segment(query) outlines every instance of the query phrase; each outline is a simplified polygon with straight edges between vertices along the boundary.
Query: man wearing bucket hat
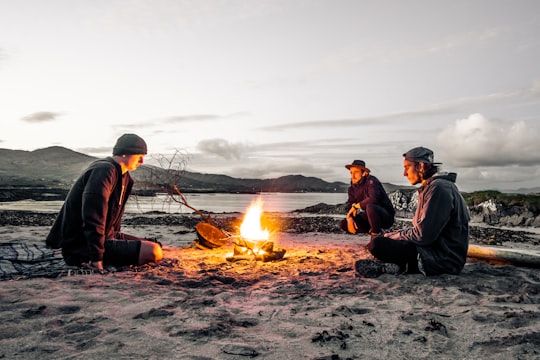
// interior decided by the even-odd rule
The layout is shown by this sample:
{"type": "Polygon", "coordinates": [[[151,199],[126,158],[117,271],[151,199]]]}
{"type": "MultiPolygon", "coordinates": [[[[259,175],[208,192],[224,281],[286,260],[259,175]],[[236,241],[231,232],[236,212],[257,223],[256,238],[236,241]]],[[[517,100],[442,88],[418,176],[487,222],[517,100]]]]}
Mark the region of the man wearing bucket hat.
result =
{"type": "Polygon", "coordinates": [[[381,261],[367,260],[358,260],[355,265],[358,274],[368,277],[377,276],[385,272],[392,273],[421,273],[426,276],[444,274],[459,274],[463,268],[466,261],[469,238],[469,225],[470,215],[464,199],[455,185],[456,173],[442,173],[438,171],[440,163],[434,162],[433,152],[429,149],[422,147],[416,147],[403,154],[404,174],[412,185],[421,184],[418,190],[418,205],[412,223],[412,227],[397,231],[385,233],[381,236],[373,238],[367,247],[372,254],[381,261]]]}
{"type": "Polygon", "coordinates": [[[344,166],[350,171],[351,184],[348,189],[348,199],[346,205],[348,212],[346,218],[340,222],[340,228],[351,234],[364,233],[368,233],[372,236],[379,234],[382,230],[391,227],[394,222],[395,211],[391,202],[387,194],[379,180],[374,176],[370,174],[370,170],[363,160],[354,160],[352,163],[344,166]]]}
{"type": "Polygon", "coordinates": [[[61,248],[64,259],[67,264],[104,272],[103,264],[115,266],[138,265],[162,260],[162,250],[159,243],[120,232],[122,216],[134,183],[129,173],[143,164],[143,158],[147,151],[146,142],[136,134],[124,134],[118,138],[113,150],[113,156],[92,162],[71,188],[46,240],[48,247],[61,248]]]}

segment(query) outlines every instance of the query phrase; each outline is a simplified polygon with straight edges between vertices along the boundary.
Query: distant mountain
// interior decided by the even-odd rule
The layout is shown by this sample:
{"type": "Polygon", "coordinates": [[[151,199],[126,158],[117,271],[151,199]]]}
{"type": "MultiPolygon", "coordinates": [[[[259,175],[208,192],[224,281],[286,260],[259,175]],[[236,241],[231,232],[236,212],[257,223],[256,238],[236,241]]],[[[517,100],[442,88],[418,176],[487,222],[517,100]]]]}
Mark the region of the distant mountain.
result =
{"type": "Polygon", "coordinates": [[[501,191],[502,193],[515,194],[540,194],[540,187],[535,187],[533,188],[521,188],[514,190],[505,190],[501,191]]]}
{"type": "MultiPolygon", "coordinates": [[[[239,179],[224,175],[208,174],[189,172],[174,173],[158,167],[145,164],[131,174],[136,181],[136,191],[155,190],[156,184],[166,186],[175,184],[184,192],[300,192],[346,192],[347,184],[340,182],[330,183],[317,178],[298,175],[291,175],[273,179],[239,179]]],[[[9,187],[37,187],[69,189],[80,174],[96,158],[62,147],[55,146],[31,151],[0,149],[0,186],[4,188],[9,187]]]]}
{"type": "Polygon", "coordinates": [[[63,147],[56,146],[30,151],[0,149],[0,186],[38,186],[69,187],[79,175],[95,158],[90,156],[67,149],[63,147]]]}
{"type": "MultiPolygon", "coordinates": [[[[175,173],[158,167],[145,164],[131,174],[136,182],[135,191],[141,194],[155,191],[158,186],[170,187],[175,183],[182,192],[220,192],[243,193],[270,192],[346,192],[349,184],[342,182],[327,182],[318,178],[299,175],[290,175],[272,179],[249,179],[235,178],[223,175],[188,172],[175,173]]],[[[0,149],[0,185],[3,189],[27,187],[32,188],[63,189],[67,191],[85,168],[97,158],[80,153],[63,147],[54,146],[33,151],[28,151],[0,149]]],[[[404,187],[391,184],[383,184],[387,193],[404,187]]],[[[1,198],[10,198],[9,194],[5,194],[1,198]]]]}
{"type": "Polygon", "coordinates": [[[204,174],[185,172],[180,182],[181,188],[185,191],[189,191],[194,188],[200,187],[201,184],[207,184],[209,190],[217,186],[221,187],[221,192],[227,191],[236,192],[346,192],[347,186],[346,184],[338,182],[329,183],[314,177],[307,177],[300,175],[290,175],[272,179],[238,179],[223,175],[204,174]]]}

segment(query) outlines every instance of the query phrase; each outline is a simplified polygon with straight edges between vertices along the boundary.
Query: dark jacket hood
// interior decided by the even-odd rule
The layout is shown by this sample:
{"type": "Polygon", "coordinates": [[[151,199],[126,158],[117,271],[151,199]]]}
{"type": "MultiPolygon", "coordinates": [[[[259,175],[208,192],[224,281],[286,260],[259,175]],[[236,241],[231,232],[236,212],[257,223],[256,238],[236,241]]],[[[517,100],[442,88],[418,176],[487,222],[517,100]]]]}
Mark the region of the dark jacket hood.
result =
{"type": "Polygon", "coordinates": [[[440,172],[442,173],[437,173],[434,175],[433,176],[434,179],[444,179],[452,182],[455,183],[457,178],[457,173],[453,172],[440,172]]]}

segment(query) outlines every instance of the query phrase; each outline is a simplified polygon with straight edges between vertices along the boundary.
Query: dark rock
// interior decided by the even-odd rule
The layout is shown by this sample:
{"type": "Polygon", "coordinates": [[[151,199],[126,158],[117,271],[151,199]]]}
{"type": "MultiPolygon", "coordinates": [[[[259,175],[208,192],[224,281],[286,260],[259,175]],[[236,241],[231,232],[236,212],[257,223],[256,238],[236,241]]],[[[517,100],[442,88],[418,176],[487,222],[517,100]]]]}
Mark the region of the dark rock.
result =
{"type": "MultiPolygon", "coordinates": [[[[301,216],[291,216],[287,214],[272,214],[265,215],[265,220],[270,228],[279,229],[283,232],[294,233],[306,233],[315,232],[333,234],[343,233],[338,224],[341,219],[335,215],[301,216]]],[[[496,227],[470,226],[470,243],[489,245],[501,245],[505,242],[525,243],[535,245],[540,245],[540,239],[532,232],[504,229],[496,227]]],[[[151,225],[182,226],[192,230],[195,235],[195,225],[202,220],[196,215],[173,215],[169,214],[161,215],[151,214],[153,215],[126,217],[122,223],[132,225],[151,225]]],[[[57,214],[12,210],[2,210],[0,214],[0,226],[52,226],[57,214]]],[[[243,213],[231,215],[219,215],[212,218],[212,224],[220,229],[233,233],[237,232],[243,218],[243,213]]],[[[409,220],[397,218],[390,231],[412,226],[409,220]]]]}

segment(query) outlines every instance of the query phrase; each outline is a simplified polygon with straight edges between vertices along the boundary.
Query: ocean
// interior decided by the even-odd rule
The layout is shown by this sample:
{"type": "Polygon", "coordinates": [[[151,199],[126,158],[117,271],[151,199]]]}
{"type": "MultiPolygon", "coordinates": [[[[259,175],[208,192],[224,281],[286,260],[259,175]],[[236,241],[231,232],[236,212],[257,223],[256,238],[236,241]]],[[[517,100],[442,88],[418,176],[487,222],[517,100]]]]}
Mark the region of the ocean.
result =
{"type": "MultiPolygon", "coordinates": [[[[345,203],[347,199],[347,193],[276,193],[242,194],[206,193],[204,194],[184,194],[189,205],[198,210],[216,213],[227,212],[245,212],[252,202],[260,198],[265,212],[288,212],[304,208],[321,203],[332,205],[345,203]]],[[[191,209],[175,201],[169,196],[162,194],[154,197],[132,196],[128,201],[125,213],[140,214],[152,211],[159,211],[169,213],[192,213],[191,209]]],[[[58,212],[64,201],[45,201],[23,200],[14,202],[0,202],[0,210],[20,210],[44,212],[58,212]]]]}

